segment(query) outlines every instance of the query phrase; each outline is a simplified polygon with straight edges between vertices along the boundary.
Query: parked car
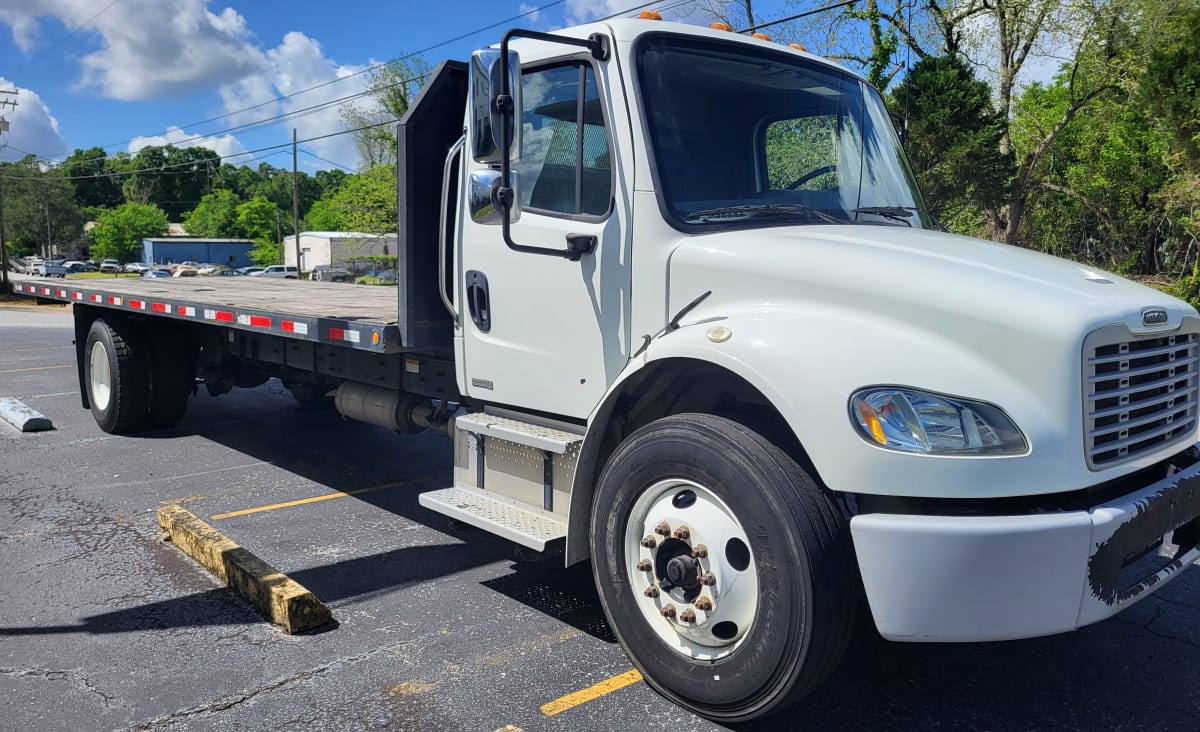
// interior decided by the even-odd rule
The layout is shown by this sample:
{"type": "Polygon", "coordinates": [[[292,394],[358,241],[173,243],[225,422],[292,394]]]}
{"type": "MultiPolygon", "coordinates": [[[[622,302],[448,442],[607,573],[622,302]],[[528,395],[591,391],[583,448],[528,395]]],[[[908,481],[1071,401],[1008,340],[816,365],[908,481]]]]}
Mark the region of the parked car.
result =
{"type": "Polygon", "coordinates": [[[67,269],[62,266],[61,260],[47,260],[40,261],[31,268],[31,272],[33,275],[49,277],[64,277],[67,273],[67,269]]]}
{"type": "Polygon", "coordinates": [[[244,276],[240,271],[226,268],[214,272],[212,276],[237,276],[239,277],[244,276]]]}
{"type": "Polygon", "coordinates": [[[142,278],[171,278],[171,272],[165,269],[149,269],[142,273],[142,278]]]}
{"type": "Polygon", "coordinates": [[[121,263],[115,259],[104,259],[99,266],[99,271],[109,273],[119,273],[122,269],[121,263]]]}
{"type": "Polygon", "coordinates": [[[201,265],[196,272],[202,276],[208,276],[216,274],[221,271],[230,269],[227,265],[221,264],[210,263],[201,265]]]}
{"type": "Polygon", "coordinates": [[[172,277],[192,277],[197,276],[198,272],[197,268],[191,266],[181,265],[176,265],[171,268],[170,272],[172,277]]]}
{"type": "Polygon", "coordinates": [[[251,273],[249,276],[291,279],[298,279],[298,272],[296,266],[276,265],[272,265],[259,272],[251,273]]]}
{"type": "Polygon", "coordinates": [[[256,266],[247,266],[236,269],[243,275],[251,275],[257,272],[263,271],[266,267],[256,266]]]}
{"type": "Polygon", "coordinates": [[[202,266],[201,263],[191,260],[175,263],[168,265],[169,269],[172,273],[172,274],[181,268],[189,268],[193,270],[197,270],[202,266]]]}
{"type": "Polygon", "coordinates": [[[316,265],[311,272],[309,279],[315,281],[350,282],[354,281],[354,274],[349,270],[331,265],[316,265]]]}
{"type": "Polygon", "coordinates": [[[143,273],[151,269],[150,265],[140,262],[132,262],[125,264],[123,269],[125,272],[136,273],[143,273]]]}

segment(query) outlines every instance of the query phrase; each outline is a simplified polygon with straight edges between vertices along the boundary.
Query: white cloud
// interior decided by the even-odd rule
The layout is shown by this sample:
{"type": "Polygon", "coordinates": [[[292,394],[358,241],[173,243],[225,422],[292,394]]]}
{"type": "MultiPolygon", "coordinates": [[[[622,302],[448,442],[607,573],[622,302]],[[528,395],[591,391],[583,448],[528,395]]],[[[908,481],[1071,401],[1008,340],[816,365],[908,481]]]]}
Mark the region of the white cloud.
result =
{"type": "Polygon", "coordinates": [[[97,0],[5,0],[6,9],[0,11],[0,20],[11,27],[15,44],[28,54],[38,52],[38,21],[51,16],[69,28],[81,28],[79,36],[99,35],[100,49],[81,57],[80,87],[98,90],[104,96],[124,100],[141,100],[186,94],[230,82],[262,69],[265,61],[241,15],[228,6],[218,13],[208,11],[208,0],[174,0],[166,10],[161,0],[122,0],[97,13],[97,0]]]}
{"type": "MultiPolygon", "coordinates": [[[[266,64],[262,71],[221,88],[220,93],[227,112],[234,112],[267,100],[293,94],[342,77],[345,81],[320,87],[249,111],[239,113],[223,121],[242,124],[292,112],[298,113],[279,125],[280,129],[290,131],[294,126],[300,139],[328,134],[346,128],[340,114],[341,103],[306,112],[299,111],[358,93],[365,89],[368,75],[360,73],[366,66],[339,64],[326,56],[319,41],[299,32],[289,32],[278,45],[264,53],[266,64]]],[[[323,157],[351,167],[358,156],[351,135],[341,135],[306,143],[304,147],[323,157]]]]}
{"type": "Polygon", "coordinates": [[[60,132],[58,122],[38,94],[30,89],[16,87],[6,79],[0,76],[0,88],[19,91],[16,96],[4,95],[0,98],[17,102],[16,108],[8,107],[0,108],[0,116],[9,122],[9,132],[0,134],[0,160],[7,161],[19,160],[28,153],[51,158],[64,155],[70,150],[60,132]]]}
{"type": "MultiPolygon", "coordinates": [[[[174,126],[169,126],[163,135],[137,137],[129,143],[128,152],[132,154],[146,147],[173,145],[180,147],[202,147],[213,150],[224,159],[233,156],[245,153],[246,149],[238,139],[230,134],[222,136],[193,140],[196,136],[174,126]]],[[[228,162],[239,164],[239,160],[235,159],[228,162]]]]}

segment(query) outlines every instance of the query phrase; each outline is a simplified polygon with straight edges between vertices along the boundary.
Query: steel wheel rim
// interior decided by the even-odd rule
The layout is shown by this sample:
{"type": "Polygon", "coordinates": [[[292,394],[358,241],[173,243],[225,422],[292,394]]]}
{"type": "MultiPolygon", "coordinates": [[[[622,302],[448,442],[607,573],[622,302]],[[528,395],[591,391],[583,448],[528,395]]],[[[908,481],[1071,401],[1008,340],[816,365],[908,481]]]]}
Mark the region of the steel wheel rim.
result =
{"type": "Polygon", "coordinates": [[[654,484],[637,499],[629,515],[624,537],[626,570],[634,603],[657,636],[676,653],[697,660],[716,660],[732,653],[746,637],[756,618],[758,602],[758,579],[747,533],[734,513],[714,492],[692,481],[671,478],[654,484]],[[700,583],[697,590],[672,582],[672,559],[678,574],[690,581],[694,572],[700,583]]]}
{"type": "Polygon", "coordinates": [[[112,389],[111,372],[106,350],[102,342],[98,341],[92,345],[89,358],[89,375],[91,390],[91,398],[94,406],[101,411],[107,410],[111,399],[112,389]]]}

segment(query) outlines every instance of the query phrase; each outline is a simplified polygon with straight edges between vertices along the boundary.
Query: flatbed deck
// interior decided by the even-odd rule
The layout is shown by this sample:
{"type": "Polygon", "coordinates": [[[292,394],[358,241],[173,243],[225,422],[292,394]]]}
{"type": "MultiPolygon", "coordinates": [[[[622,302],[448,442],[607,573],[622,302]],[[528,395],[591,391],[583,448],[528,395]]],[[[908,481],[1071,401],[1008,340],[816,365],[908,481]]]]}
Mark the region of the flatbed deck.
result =
{"type": "Polygon", "coordinates": [[[401,352],[401,337],[397,322],[398,300],[396,287],[315,282],[256,277],[114,278],[66,279],[11,275],[14,294],[158,316],[273,334],[287,338],[334,344],[380,353],[401,352]]]}

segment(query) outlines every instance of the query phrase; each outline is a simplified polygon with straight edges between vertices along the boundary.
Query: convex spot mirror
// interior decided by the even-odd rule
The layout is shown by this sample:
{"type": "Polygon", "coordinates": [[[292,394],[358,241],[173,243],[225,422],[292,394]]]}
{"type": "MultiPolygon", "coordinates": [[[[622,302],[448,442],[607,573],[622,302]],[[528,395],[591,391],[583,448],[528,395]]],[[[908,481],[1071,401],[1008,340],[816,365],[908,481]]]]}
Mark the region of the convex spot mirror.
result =
{"type": "MultiPolygon", "coordinates": [[[[497,109],[496,100],[503,92],[501,53],[495,49],[480,49],[472,54],[470,69],[469,106],[471,112],[470,127],[470,147],[475,163],[501,163],[505,146],[502,137],[503,114],[497,109]]],[[[521,146],[521,87],[520,58],[516,51],[508,51],[509,93],[512,98],[510,132],[509,159],[511,163],[519,162],[521,146]]]]}
{"type": "MultiPolygon", "coordinates": [[[[500,171],[491,169],[471,171],[467,194],[470,217],[475,223],[494,225],[502,223],[503,217],[502,208],[496,196],[502,184],[500,171]]],[[[520,219],[519,192],[519,179],[515,170],[510,175],[513,194],[513,202],[509,209],[509,223],[514,224],[520,219]]]]}

